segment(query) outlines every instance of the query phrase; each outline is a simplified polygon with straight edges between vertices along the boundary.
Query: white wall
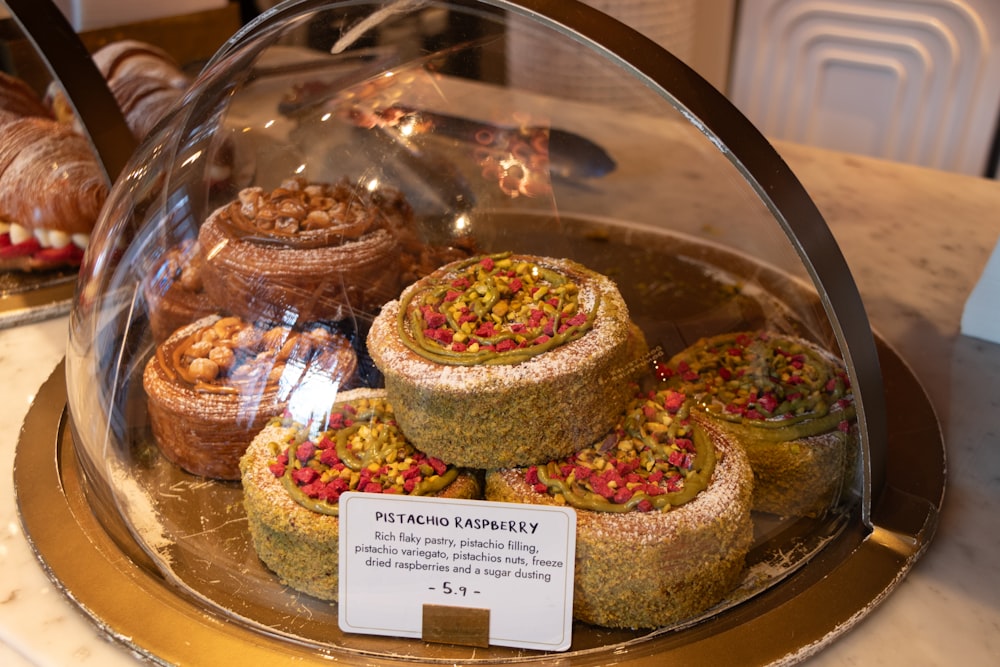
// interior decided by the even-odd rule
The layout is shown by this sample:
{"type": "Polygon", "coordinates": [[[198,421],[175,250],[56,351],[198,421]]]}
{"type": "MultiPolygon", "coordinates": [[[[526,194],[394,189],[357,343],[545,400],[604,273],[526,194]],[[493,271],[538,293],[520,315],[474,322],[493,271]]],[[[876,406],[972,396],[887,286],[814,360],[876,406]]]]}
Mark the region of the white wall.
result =
{"type": "Polygon", "coordinates": [[[773,137],[970,174],[984,173],[1000,107],[1000,3],[995,0],[741,0],[729,97],[762,131],[773,137]]]}

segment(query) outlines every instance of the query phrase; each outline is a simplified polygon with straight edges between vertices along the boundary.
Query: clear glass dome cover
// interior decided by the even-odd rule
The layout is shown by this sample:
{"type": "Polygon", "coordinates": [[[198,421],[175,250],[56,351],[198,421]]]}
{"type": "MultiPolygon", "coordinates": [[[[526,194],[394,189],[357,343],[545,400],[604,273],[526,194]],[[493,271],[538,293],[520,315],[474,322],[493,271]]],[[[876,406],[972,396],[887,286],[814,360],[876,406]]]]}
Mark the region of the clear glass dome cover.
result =
{"type": "MultiPolygon", "coordinates": [[[[610,18],[577,3],[302,1],[283,2],[235,35],[202,72],[180,107],[143,142],[116,183],[87,253],[73,310],[67,359],[68,396],[81,460],[98,514],[122,522],[161,576],[214,610],[278,637],[350,652],[456,659],[462,649],[437,648],[431,657],[419,642],[385,646],[336,631],[336,607],[285,588],[257,559],[246,532],[234,452],[270,419],[283,414],[302,424],[325,422],[338,393],[351,387],[381,387],[385,375],[372,359],[365,337],[382,306],[443,263],[501,253],[570,259],[614,280],[648,346],[648,372],[655,382],[671,357],[705,337],[758,330],[805,339],[842,360],[857,403],[857,465],[828,511],[810,518],[755,517],[754,578],[712,613],[719,613],[780,580],[820,550],[824,539],[853,516],[865,519],[880,473],[881,383],[870,330],[845,263],[813,204],[771,148],[726,100],[670,54],[610,18]],[[152,403],[143,373],[158,358],[188,384],[209,383],[226,372],[243,373],[224,391],[200,390],[229,409],[188,405],[190,419],[152,403]],[[204,335],[243,337],[234,360],[208,356],[212,364],[175,365],[204,335]],[[185,443],[170,449],[161,440],[174,437],[185,443]],[[207,441],[224,430],[215,450],[207,441]]],[[[649,631],[581,631],[574,636],[574,652],[651,637],[649,631]]],[[[495,648],[485,659],[517,657],[495,648]]]]}

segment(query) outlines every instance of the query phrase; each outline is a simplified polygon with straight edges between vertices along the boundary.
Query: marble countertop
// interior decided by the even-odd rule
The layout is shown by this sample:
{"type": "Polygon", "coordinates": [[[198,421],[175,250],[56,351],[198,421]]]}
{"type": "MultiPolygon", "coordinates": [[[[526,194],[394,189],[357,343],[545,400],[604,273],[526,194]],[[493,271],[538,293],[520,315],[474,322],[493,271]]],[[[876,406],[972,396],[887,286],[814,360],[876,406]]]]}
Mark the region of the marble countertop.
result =
{"type": "MultiPolygon", "coordinates": [[[[819,206],[841,246],[860,289],[873,326],[912,367],[936,408],[948,446],[948,487],[938,530],[930,548],[891,595],[861,622],[806,662],[811,666],[882,665],[1000,665],[1000,659],[1000,449],[1000,345],[960,335],[959,326],[963,305],[1000,235],[1000,183],[787,144],[777,146],[819,206]]],[[[0,417],[0,664],[15,667],[26,665],[132,665],[139,659],[125,648],[104,639],[99,631],[50,581],[29,548],[17,518],[11,471],[21,423],[37,390],[64,355],[67,323],[63,317],[0,331],[0,396],[7,407],[0,417]]]]}

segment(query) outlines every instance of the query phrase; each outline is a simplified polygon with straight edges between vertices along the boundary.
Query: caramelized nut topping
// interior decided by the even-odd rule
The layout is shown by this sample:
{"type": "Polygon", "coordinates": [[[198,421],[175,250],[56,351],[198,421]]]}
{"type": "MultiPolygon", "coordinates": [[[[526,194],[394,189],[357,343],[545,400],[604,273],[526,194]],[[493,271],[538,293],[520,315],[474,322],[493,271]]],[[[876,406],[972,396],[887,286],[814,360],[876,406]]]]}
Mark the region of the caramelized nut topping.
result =
{"type": "Polygon", "coordinates": [[[332,333],[321,327],[308,332],[298,332],[282,326],[261,330],[235,317],[224,317],[205,327],[197,330],[181,340],[161,346],[157,350],[157,360],[160,367],[168,377],[193,387],[196,391],[211,393],[241,393],[241,385],[265,379],[272,385],[280,380],[288,363],[294,361],[297,366],[308,366],[336,371],[339,363],[338,346],[332,333]]]}
{"type": "Polygon", "coordinates": [[[303,178],[297,177],[285,181],[271,192],[259,187],[244,188],[233,202],[220,213],[220,222],[237,235],[263,242],[278,243],[300,247],[315,247],[324,243],[342,243],[357,239],[379,228],[388,228],[400,223],[401,196],[394,192],[370,191],[366,188],[356,187],[344,180],[335,184],[309,183],[303,178]]]}

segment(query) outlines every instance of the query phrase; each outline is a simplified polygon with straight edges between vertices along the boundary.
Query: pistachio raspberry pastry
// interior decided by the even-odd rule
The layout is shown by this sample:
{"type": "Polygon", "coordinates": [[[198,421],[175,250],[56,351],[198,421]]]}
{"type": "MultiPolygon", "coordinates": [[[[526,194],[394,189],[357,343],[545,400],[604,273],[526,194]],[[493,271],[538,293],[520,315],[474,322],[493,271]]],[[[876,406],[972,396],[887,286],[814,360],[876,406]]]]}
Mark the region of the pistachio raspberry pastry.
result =
{"type": "Polygon", "coordinates": [[[571,260],[498,253],[459,261],[444,266],[406,288],[399,299],[386,304],[373,323],[367,338],[369,354],[384,376],[387,393],[406,436],[425,452],[464,467],[485,468],[525,465],[562,456],[602,436],[613,425],[630,396],[626,380],[642,371],[645,341],[630,321],[626,305],[613,281],[571,260]]]}
{"type": "Polygon", "coordinates": [[[347,339],[320,326],[301,332],[285,327],[259,328],[236,317],[221,317],[212,315],[180,329],[159,346],[145,367],[143,379],[152,434],[163,456],[190,473],[218,479],[239,479],[238,461],[254,434],[270,419],[284,413],[297,387],[309,382],[314,404],[336,395],[337,391],[353,382],[357,366],[356,355],[347,339]]]}
{"type": "Polygon", "coordinates": [[[571,455],[541,465],[487,472],[485,498],[496,501],[570,506],[576,509],[577,525],[573,618],[596,625],[625,628],[661,627],[697,617],[721,601],[740,581],[753,533],[750,511],[752,476],[744,454],[721,430],[703,426],[691,418],[684,395],[668,390],[637,395],[608,437],[571,455]]]}
{"type": "Polygon", "coordinates": [[[746,451],[755,476],[754,509],[784,516],[817,516],[838,502],[844,483],[854,466],[856,437],[855,408],[848,375],[841,360],[808,341],[796,337],[765,331],[724,334],[704,339],[676,355],[659,371],[669,385],[694,397],[697,411],[732,434],[746,451]]]}
{"type": "Polygon", "coordinates": [[[412,224],[412,210],[397,190],[358,187],[344,180],[335,184],[311,183],[296,177],[270,191],[255,186],[241,191],[235,201],[216,210],[201,227],[199,239],[205,259],[203,273],[206,292],[219,305],[245,318],[284,322],[290,314],[300,321],[336,321],[374,310],[402,289],[398,269],[401,250],[398,238],[402,228],[412,224]]]}
{"type": "Polygon", "coordinates": [[[240,462],[246,512],[252,541],[260,560],[288,586],[321,599],[337,600],[338,579],[339,497],[347,491],[467,498],[480,497],[481,489],[478,477],[417,451],[400,432],[383,390],[357,389],[340,393],[325,429],[311,435],[303,426],[278,419],[272,420],[253,440],[240,462]]]}

